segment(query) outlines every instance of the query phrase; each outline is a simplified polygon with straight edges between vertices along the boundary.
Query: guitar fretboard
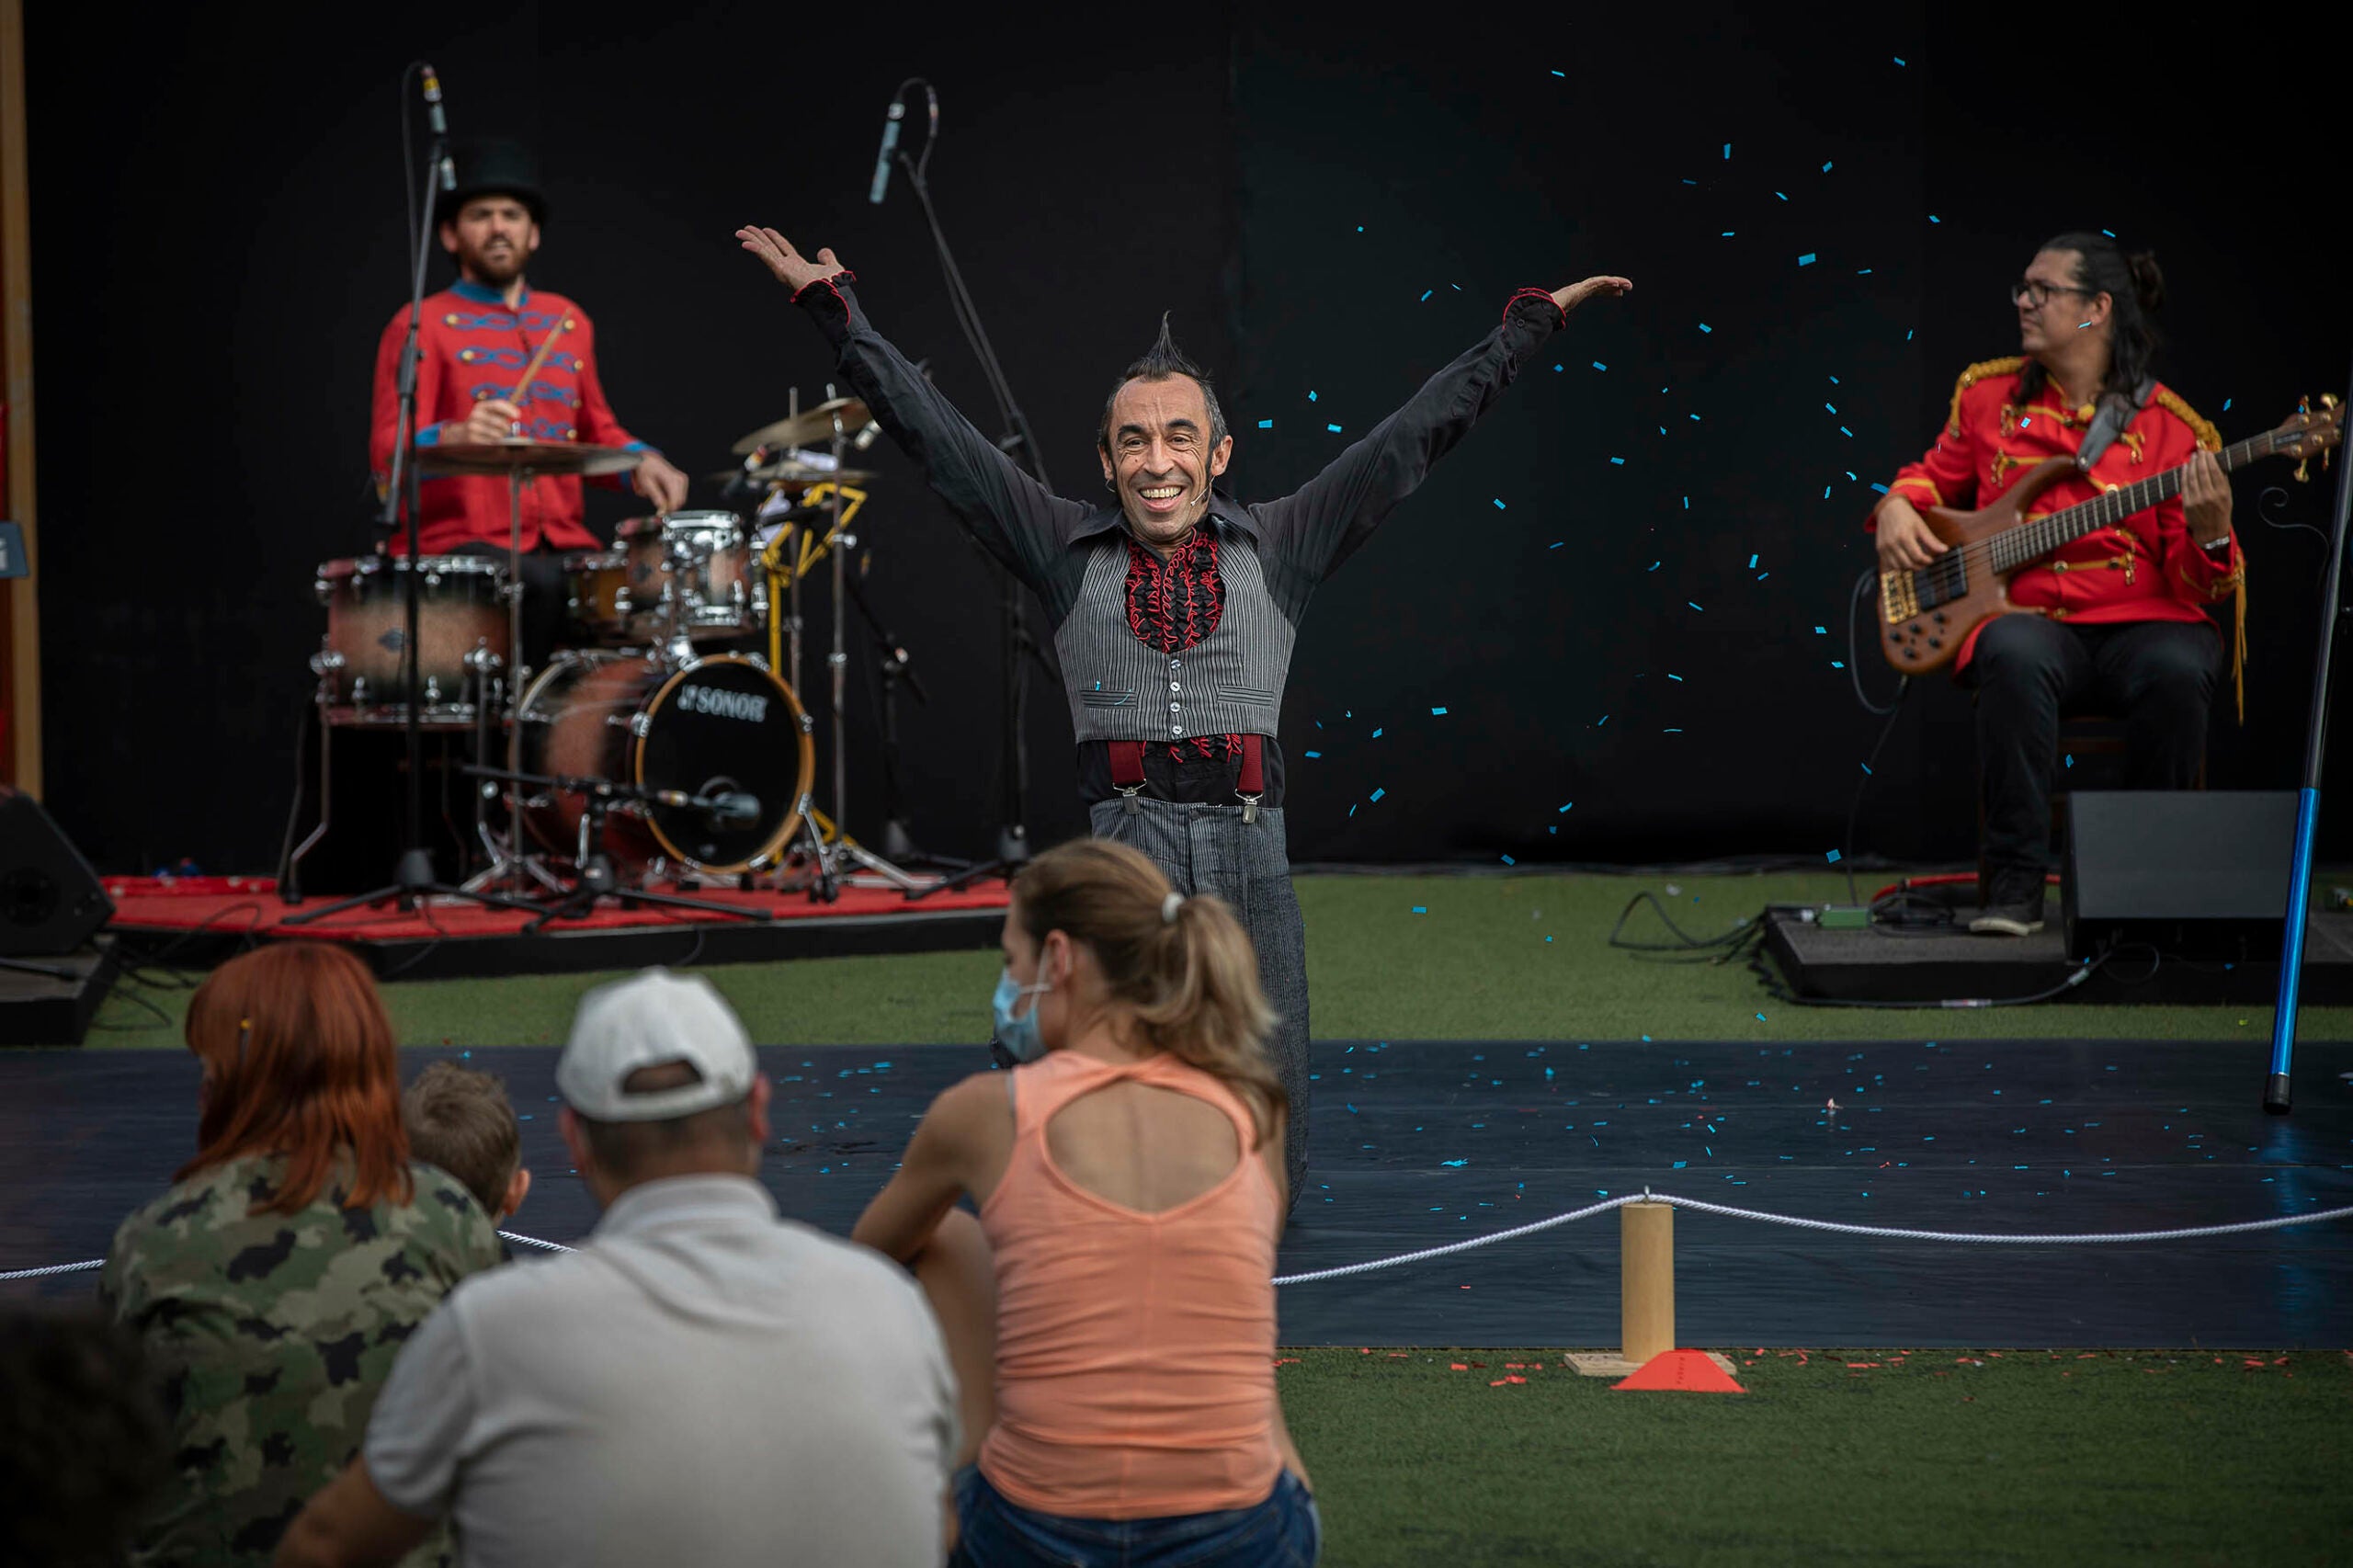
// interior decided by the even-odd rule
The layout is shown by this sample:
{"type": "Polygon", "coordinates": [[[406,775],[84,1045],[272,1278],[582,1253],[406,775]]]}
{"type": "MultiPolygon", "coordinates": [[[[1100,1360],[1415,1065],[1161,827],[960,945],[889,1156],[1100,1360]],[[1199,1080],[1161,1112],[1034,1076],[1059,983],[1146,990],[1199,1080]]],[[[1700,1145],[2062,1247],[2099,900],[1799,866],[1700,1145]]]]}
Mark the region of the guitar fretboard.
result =
{"type": "MultiPolygon", "coordinates": [[[[2108,527],[2179,494],[2188,464],[2184,464],[1997,534],[1989,542],[1989,562],[1996,573],[2006,574],[2101,528],[2108,527]]],[[[2273,430],[2234,444],[2216,454],[2221,466],[2228,472],[2279,451],[2291,440],[2273,430]]]]}

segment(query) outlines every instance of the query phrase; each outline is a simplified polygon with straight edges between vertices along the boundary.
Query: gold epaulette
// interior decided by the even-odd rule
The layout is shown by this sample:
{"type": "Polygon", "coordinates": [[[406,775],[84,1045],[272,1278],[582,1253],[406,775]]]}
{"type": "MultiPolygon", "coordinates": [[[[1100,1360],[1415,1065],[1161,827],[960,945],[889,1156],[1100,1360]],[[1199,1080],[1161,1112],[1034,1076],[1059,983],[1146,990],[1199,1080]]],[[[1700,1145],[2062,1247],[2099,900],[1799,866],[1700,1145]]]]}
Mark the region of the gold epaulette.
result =
{"type": "Polygon", "coordinates": [[[2223,445],[2219,430],[2169,388],[2160,385],[2154,395],[2154,401],[2180,419],[2192,430],[2199,447],[2209,451],[2219,451],[2223,445]]]}
{"type": "Polygon", "coordinates": [[[1949,407],[1948,427],[1952,433],[1960,433],[1959,411],[1962,394],[1977,381],[1993,377],[2015,373],[2027,362],[2022,357],[2012,356],[1972,364],[1961,374],[1957,381],[1949,407]]]}

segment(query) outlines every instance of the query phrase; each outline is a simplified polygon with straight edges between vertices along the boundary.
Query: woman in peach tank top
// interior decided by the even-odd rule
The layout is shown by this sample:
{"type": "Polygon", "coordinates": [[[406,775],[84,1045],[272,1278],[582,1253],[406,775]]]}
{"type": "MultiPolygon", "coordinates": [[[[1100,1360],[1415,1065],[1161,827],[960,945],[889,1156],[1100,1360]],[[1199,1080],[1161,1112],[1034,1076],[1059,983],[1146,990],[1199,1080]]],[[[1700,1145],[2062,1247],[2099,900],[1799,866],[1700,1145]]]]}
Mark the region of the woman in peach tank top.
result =
{"type": "Polygon", "coordinates": [[[1155,865],[1131,847],[1090,838],[1042,854],[1016,878],[1003,935],[1006,969],[995,1004],[998,1040],[1022,1064],[970,1077],[940,1096],[915,1132],[899,1171],[861,1217],[853,1235],[912,1267],[938,1312],[961,1382],[965,1434],[951,1500],[958,1540],[950,1563],[986,1568],[1035,1564],[1312,1564],[1320,1550],[1321,1524],[1274,1388],[1274,1257],[1283,1213],[1285,1099],[1262,1044],[1272,1023],[1246,935],[1214,896],[1179,897],[1155,865]]]}

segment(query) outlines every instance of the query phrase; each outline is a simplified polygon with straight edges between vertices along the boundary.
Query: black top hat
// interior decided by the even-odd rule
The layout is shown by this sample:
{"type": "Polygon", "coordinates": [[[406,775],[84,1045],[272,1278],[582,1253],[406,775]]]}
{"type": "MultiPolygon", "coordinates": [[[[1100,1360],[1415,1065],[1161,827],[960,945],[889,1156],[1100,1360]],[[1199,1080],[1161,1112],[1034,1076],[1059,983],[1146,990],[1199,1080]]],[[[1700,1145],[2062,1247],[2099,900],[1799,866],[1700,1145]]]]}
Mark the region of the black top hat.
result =
{"type": "Polygon", "coordinates": [[[545,224],[548,206],[540,187],[536,161],[528,147],[511,140],[482,138],[452,141],[449,151],[454,168],[455,189],[439,195],[436,209],[437,222],[451,222],[468,200],[488,194],[510,194],[522,201],[537,223],[545,224]]]}

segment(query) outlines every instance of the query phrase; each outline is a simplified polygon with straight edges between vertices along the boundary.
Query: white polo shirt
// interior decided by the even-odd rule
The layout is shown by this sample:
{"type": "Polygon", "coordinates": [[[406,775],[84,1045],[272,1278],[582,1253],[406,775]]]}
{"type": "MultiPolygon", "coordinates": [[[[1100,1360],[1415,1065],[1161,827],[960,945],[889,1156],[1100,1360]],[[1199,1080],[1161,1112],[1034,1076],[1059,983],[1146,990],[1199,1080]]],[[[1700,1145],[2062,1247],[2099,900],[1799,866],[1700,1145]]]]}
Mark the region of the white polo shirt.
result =
{"type": "Polygon", "coordinates": [[[941,1559],[942,1496],[957,1442],[957,1390],[936,1321],[914,1280],[879,1255],[779,1215],[771,1196],[753,1179],[717,1176],[654,1180],[622,1192],[579,1252],[475,1275],[449,1294],[403,1350],[373,1410],[363,1450],[369,1477],[391,1504],[424,1517],[451,1514],[467,1566],[693,1563],[705,1568],[937,1564],[941,1559]]]}

